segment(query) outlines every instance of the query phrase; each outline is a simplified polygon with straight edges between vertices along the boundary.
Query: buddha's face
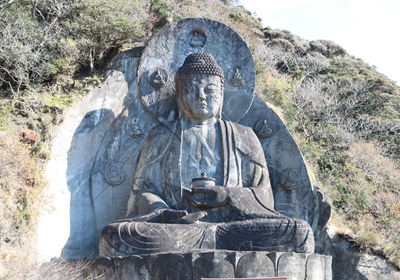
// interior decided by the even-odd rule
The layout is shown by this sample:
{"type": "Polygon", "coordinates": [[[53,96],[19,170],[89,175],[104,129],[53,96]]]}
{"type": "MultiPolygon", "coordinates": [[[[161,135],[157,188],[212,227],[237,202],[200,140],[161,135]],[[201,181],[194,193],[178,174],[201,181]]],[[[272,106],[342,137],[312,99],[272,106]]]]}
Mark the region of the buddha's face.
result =
{"type": "Polygon", "coordinates": [[[182,76],[179,88],[179,100],[183,112],[188,118],[200,121],[216,117],[222,104],[222,97],[221,78],[217,76],[201,74],[191,75],[182,76]]]}

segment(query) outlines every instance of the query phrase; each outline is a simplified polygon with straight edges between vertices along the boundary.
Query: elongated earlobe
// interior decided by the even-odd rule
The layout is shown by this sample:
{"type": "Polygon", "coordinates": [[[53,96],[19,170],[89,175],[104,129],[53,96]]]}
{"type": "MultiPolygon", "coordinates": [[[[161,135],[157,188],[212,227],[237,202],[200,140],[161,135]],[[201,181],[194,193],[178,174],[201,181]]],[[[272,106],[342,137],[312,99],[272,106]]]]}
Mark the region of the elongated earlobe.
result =
{"type": "Polygon", "coordinates": [[[183,116],[182,108],[181,103],[179,96],[179,95],[176,96],[177,100],[178,112],[179,113],[178,117],[180,120],[183,116]]]}
{"type": "Polygon", "coordinates": [[[222,110],[224,99],[224,79],[220,77],[221,83],[221,96],[222,94],[221,102],[218,114],[217,113],[217,118],[222,119],[222,110]]]}

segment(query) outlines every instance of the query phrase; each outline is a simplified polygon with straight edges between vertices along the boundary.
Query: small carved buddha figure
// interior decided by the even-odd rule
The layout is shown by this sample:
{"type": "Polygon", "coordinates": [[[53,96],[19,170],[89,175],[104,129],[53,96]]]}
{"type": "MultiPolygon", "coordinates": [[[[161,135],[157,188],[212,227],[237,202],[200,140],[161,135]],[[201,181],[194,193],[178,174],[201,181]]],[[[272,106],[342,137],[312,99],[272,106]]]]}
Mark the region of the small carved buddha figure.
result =
{"type": "Polygon", "coordinates": [[[236,87],[242,86],[244,82],[243,78],[242,78],[238,68],[236,68],[235,72],[231,80],[230,81],[231,84],[236,87]]]}
{"type": "Polygon", "coordinates": [[[166,82],[163,76],[163,73],[159,70],[161,69],[157,69],[154,75],[154,78],[152,82],[156,85],[161,86],[165,84],[166,82]]]}
{"type": "Polygon", "coordinates": [[[259,138],[267,138],[271,136],[272,136],[272,130],[269,126],[266,120],[263,120],[261,123],[257,124],[256,129],[256,133],[259,138]]]}
{"type": "Polygon", "coordinates": [[[117,221],[105,227],[100,235],[100,256],[111,256],[168,252],[188,252],[194,250],[210,250],[221,249],[241,251],[279,251],[314,252],[314,243],[313,232],[307,222],[286,217],[274,210],[274,201],[264,154],[258,138],[250,128],[232,122],[221,120],[221,113],[223,100],[224,74],[212,55],[205,53],[196,53],[188,56],[178,71],[175,78],[179,111],[179,118],[173,122],[156,126],[148,134],[143,147],[137,168],[125,220],[117,221]],[[194,182],[205,175],[214,183],[210,185],[194,182]]]}
{"type": "Polygon", "coordinates": [[[143,132],[138,124],[139,123],[139,119],[137,118],[132,118],[128,123],[126,129],[127,134],[131,137],[134,138],[138,138],[142,136],[143,134],[143,132]]]}
{"type": "Polygon", "coordinates": [[[202,47],[204,44],[200,37],[199,32],[195,31],[193,34],[193,36],[190,42],[190,45],[193,47],[202,47]]]}

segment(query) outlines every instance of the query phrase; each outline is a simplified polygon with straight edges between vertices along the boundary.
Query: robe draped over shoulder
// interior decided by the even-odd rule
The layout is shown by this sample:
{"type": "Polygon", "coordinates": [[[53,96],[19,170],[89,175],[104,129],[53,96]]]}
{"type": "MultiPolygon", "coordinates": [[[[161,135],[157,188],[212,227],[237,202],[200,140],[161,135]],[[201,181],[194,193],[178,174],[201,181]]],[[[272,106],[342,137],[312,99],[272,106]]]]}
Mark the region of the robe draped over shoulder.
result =
{"type": "MultiPolygon", "coordinates": [[[[184,198],[183,193],[180,164],[182,152],[182,124],[180,119],[170,123],[157,125],[150,131],[146,139],[136,171],[134,183],[128,205],[127,218],[136,218],[140,220],[146,220],[159,214],[164,209],[186,210],[188,206],[184,198]]],[[[222,142],[222,175],[224,187],[230,187],[232,192],[230,202],[233,209],[240,215],[244,217],[272,217],[281,216],[274,209],[273,197],[263,149],[255,133],[249,128],[229,121],[219,120],[222,142]]]]}

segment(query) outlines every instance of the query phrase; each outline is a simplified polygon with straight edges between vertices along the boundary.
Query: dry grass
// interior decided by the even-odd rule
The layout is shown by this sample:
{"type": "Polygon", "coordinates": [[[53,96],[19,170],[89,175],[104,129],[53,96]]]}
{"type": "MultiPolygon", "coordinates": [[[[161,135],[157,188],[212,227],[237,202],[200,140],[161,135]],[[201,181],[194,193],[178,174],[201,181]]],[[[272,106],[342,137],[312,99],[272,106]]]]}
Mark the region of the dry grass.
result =
{"type": "Polygon", "coordinates": [[[375,144],[362,141],[358,141],[351,146],[347,153],[348,157],[343,167],[340,171],[343,180],[339,183],[332,180],[324,183],[326,189],[331,194],[335,207],[334,218],[331,222],[337,227],[339,233],[346,234],[350,232],[354,233],[357,237],[355,241],[362,249],[374,252],[378,252],[386,257],[400,267],[400,176],[399,163],[394,160],[381,156],[375,144]]]}
{"type": "Polygon", "coordinates": [[[35,230],[40,209],[47,204],[49,200],[45,195],[44,190],[46,183],[41,168],[35,160],[31,157],[29,145],[21,142],[18,135],[8,134],[0,138],[0,224],[1,228],[0,243],[0,277],[13,272],[16,269],[8,263],[18,263],[29,265],[32,261],[29,256],[34,255],[35,245],[35,230]]]}
{"type": "Polygon", "coordinates": [[[9,262],[7,266],[12,266],[12,269],[8,269],[8,273],[0,276],[0,279],[27,280],[85,280],[100,279],[104,275],[97,276],[96,271],[92,269],[93,261],[91,260],[55,260],[41,264],[28,262],[29,260],[25,261],[21,259],[17,262],[9,262]]]}

